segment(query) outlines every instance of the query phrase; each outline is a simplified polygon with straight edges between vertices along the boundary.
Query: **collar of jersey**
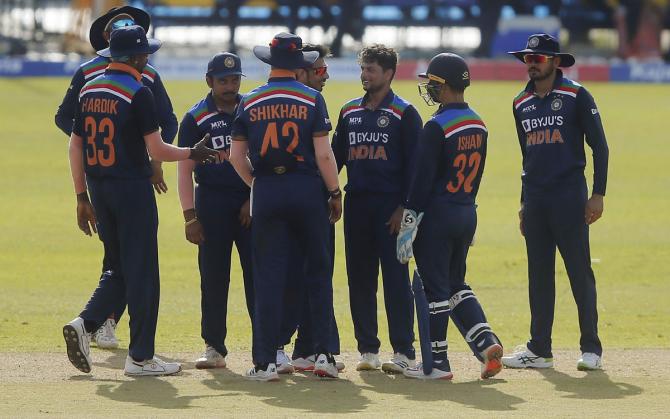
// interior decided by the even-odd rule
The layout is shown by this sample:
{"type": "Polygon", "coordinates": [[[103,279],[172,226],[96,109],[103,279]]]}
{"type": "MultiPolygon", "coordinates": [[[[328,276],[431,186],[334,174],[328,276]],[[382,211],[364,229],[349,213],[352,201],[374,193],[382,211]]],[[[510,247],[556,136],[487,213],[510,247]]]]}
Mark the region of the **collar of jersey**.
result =
{"type": "Polygon", "coordinates": [[[116,62],[112,62],[107,66],[107,70],[114,71],[118,71],[127,73],[134,77],[139,83],[142,77],[141,73],[134,68],[124,63],[116,62]]]}
{"type": "MultiPolygon", "coordinates": [[[[558,87],[560,87],[563,81],[563,74],[562,70],[558,69],[556,71],[556,75],[552,89],[552,90],[558,87]]],[[[525,90],[527,92],[533,94],[535,94],[535,85],[534,81],[530,80],[527,84],[525,90]]]]}
{"type": "Polygon", "coordinates": [[[435,116],[436,115],[448,110],[459,109],[468,109],[469,106],[467,102],[461,102],[459,103],[450,103],[446,105],[441,105],[437,111],[435,112],[435,116]]]}
{"type": "MultiPolygon", "coordinates": [[[[219,112],[214,101],[211,91],[207,94],[205,100],[206,105],[209,113],[226,113],[224,112],[219,112]]],[[[236,100],[238,106],[243,96],[238,93],[236,97],[236,100]]],[[[235,109],[237,109],[237,106],[236,107],[235,109]]]]}
{"type": "MultiPolygon", "coordinates": [[[[382,101],[379,104],[376,109],[377,110],[388,107],[394,99],[395,95],[392,89],[389,89],[389,91],[382,101]]],[[[364,96],[362,97],[360,106],[365,107],[366,104],[369,97],[369,94],[366,92],[364,96]]]]}

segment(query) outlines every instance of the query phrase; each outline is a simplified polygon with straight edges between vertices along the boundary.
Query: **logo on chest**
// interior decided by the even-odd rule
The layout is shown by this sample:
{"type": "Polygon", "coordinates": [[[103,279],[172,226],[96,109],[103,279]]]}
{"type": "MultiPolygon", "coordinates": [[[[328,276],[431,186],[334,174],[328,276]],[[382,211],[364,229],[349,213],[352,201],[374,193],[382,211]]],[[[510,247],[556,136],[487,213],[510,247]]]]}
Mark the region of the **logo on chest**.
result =
{"type": "Polygon", "coordinates": [[[362,124],[362,117],[350,117],[349,120],[349,125],[358,125],[362,124]]]}
{"type": "Polygon", "coordinates": [[[216,121],[211,123],[211,128],[209,129],[218,129],[223,128],[228,126],[227,122],[223,121],[216,121]]]}
{"type": "Polygon", "coordinates": [[[530,105],[523,108],[522,109],[522,113],[525,113],[537,110],[535,105],[530,105]]]}
{"type": "Polygon", "coordinates": [[[551,103],[551,109],[554,111],[559,111],[562,107],[563,104],[561,99],[559,98],[555,98],[551,103]]]}
{"type": "Polygon", "coordinates": [[[377,122],[377,126],[381,128],[385,128],[389,125],[390,121],[389,117],[385,115],[382,115],[378,117],[377,122]]]}

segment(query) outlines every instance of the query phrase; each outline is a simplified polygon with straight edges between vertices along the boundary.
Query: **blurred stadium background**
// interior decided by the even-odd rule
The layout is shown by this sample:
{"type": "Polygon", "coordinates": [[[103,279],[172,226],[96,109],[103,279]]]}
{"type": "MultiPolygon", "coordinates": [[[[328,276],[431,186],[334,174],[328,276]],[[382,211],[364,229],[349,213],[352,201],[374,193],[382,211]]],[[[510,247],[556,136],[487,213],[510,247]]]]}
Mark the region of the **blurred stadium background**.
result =
{"type": "Polygon", "coordinates": [[[436,52],[450,50],[470,58],[473,79],[504,80],[524,80],[525,70],[505,55],[506,51],[523,47],[529,34],[541,31],[559,36],[564,49],[576,54],[579,62],[567,75],[578,80],[609,81],[666,82],[670,81],[670,9],[670,0],[558,0],[546,1],[524,0],[302,0],[0,0],[0,77],[25,76],[70,76],[79,64],[94,54],[87,40],[90,23],[97,16],[114,6],[128,4],[146,9],[152,16],[152,35],[164,41],[164,48],[152,59],[164,78],[200,79],[208,57],[219,50],[236,51],[242,56],[246,74],[253,79],[263,79],[268,68],[256,60],[248,59],[252,46],[267,43],[274,33],[284,30],[296,32],[309,42],[330,44],[334,57],[329,68],[332,78],[345,80],[359,78],[355,55],[362,45],[379,42],[396,47],[402,53],[397,78],[410,80],[436,52]]]}

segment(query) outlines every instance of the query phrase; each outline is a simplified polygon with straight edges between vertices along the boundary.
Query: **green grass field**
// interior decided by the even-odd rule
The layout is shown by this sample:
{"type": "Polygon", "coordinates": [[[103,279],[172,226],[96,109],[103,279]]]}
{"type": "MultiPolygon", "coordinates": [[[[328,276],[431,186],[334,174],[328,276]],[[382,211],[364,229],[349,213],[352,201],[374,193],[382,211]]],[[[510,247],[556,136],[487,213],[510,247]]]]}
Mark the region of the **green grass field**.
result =
{"type": "MultiPolygon", "coordinates": [[[[23,352],[64,352],[60,327],[79,313],[95,286],[99,274],[102,248],[97,238],[88,238],[78,230],[75,220],[75,203],[67,161],[67,138],[54,126],[53,115],[68,85],[67,79],[0,79],[1,171],[0,250],[0,353],[23,352]]],[[[600,331],[605,349],[670,348],[670,305],[666,304],[670,291],[670,225],[667,162],[670,158],[666,129],[670,106],[670,86],[586,83],[600,107],[610,148],[610,169],[604,217],[591,228],[591,246],[599,296],[600,331]]],[[[486,122],[490,133],[488,159],[479,195],[479,221],[476,246],[469,252],[468,281],[482,302],[490,322],[508,349],[526,340],[529,325],[525,248],[516,223],[520,182],[520,154],[511,114],[511,100],[524,83],[475,82],[465,96],[486,122]]],[[[176,191],[176,165],[167,162],[164,167],[170,189],[167,195],[157,197],[160,215],[161,302],[157,337],[157,353],[195,353],[203,348],[200,336],[200,293],[195,247],[184,240],[181,212],[176,191]]],[[[556,316],[554,331],[555,349],[578,349],[577,312],[562,262],[558,257],[556,316]]],[[[239,267],[235,262],[229,302],[229,348],[250,360],[250,327],[244,304],[239,267]]],[[[341,222],[337,226],[338,235],[334,284],[335,309],[344,351],[356,351],[348,303],[341,222]]],[[[205,82],[168,81],[166,85],[179,120],[187,109],[207,92],[205,82]]],[[[359,84],[330,81],[324,92],[333,118],[346,100],[361,94],[359,84]]],[[[395,91],[415,104],[425,119],[431,111],[418,96],[414,82],[396,82],[395,91]]],[[[382,352],[390,353],[381,291],[378,308],[382,352]]],[[[458,334],[451,332],[450,347],[457,352],[467,350],[458,334]]],[[[118,330],[124,345],[128,342],[127,322],[123,320],[118,330]]],[[[252,88],[256,83],[245,80],[243,90],[252,88]]],[[[67,363],[65,354],[54,362],[67,363]]]]}

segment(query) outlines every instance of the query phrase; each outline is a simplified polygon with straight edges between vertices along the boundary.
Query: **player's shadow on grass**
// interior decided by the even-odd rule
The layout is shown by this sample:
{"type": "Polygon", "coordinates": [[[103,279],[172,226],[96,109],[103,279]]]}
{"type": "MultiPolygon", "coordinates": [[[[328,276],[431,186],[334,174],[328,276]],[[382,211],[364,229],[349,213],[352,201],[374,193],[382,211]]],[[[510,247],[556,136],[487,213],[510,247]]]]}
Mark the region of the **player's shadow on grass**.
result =
{"type": "Polygon", "coordinates": [[[401,375],[390,375],[380,372],[366,372],[361,374],[362,381],[368,385],[365,389],[379,393],[404,395],[409,399],[415,401],[450,401],[470,408],[487,411],[511,411],[516,410],[515,406],[527,402],[522,398],[507,394],[492,387],[497,384],[507,382],[501,379],[481,380],[466,382],[454,382],[439,380],[420,380],[408,379],[401,375]]]}
{"type": "Polygon", "coordinates": [[[298,373],[286,376],[280,376],[281,382],[261,382],[251,381],[236,373],[224,369],[222,370],[210,370],[211,377],[202,381],[202,384],[227,396],[238,396],[242,393],[252,397],[256,400],[278,408],[295,410],[312,413],[354,413],[364,411],[370,403],[370,400],[361,394],[361,388],[347,379],[327,380],[321,380],[311,374],[302,374],[298,373]]]}
{"type": "Polygon", "coordinates": [[[105,368],[114,369],[123,369],[125,364],[126,357],[128,353],[127,349],[102,350],[98,349],[97,350],[92,348],[91,352],[93,360],[99,360],[93,362],[93,367],[105,368]],[[104,359],[100,359],[104,357],[104,359]]]}
{"type": "Polygon", "coordinates": [[[555,386],[556,391],[571,393],[563,396],[567,398],[584,399],[619,399],[641,394],[644,390],[640,387],[632,384],[621,382],[613,382],[605,371],[593,371],[586,373],[584,377],[575,377],[553,369],[539,369],[538,372],[543,375],[546,380],[555,386]]]}

